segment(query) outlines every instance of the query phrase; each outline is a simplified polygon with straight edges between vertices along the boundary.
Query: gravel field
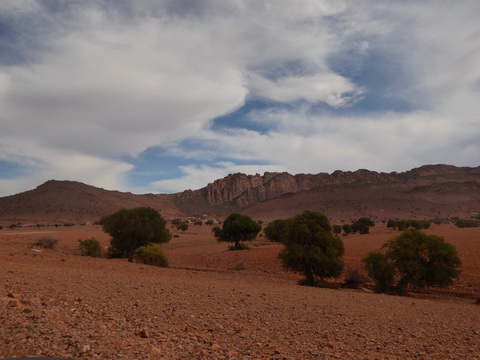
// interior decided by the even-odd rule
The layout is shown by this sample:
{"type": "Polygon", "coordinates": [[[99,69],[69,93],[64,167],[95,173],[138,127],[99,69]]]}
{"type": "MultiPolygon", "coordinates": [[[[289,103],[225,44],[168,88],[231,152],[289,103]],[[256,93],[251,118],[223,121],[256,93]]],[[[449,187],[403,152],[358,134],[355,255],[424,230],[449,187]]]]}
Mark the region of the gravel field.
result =
{"type": "MultiPolygon", "coordinates": [[[[109,237],[94,226],[77,226],[70,229],[36,231],[0,230],[0,357],[61,357],[83,359],[480,359],[480,306],[474,304],[474,298],[480,297],[478,251],[480,229],[457,229],[446,226],[429,231],[454,241],[464,262],[464,274],[453,290],[402,297],[374,294],[367,290],[311,288],[296,285],[300,276],[284,271],[276,257],[281,246],[258,239],[245,251],[226,251],[227,245],[215,243],[209,227],[193,227],[164,246],[170,261],[171,268],[159,268],[117,260],[83,257],[74,254],[79,239],[96,238],[105,246],[109,237]],[[40,249],[32,245],[39,237],[48,235],[60,239],[56,250],[40,249]]],[[[350,265],[358,265],[362,256],[396,234],[385,229],[376,228],[372,235],[345,238],[346,251],[345,260],[350,265]]]]}

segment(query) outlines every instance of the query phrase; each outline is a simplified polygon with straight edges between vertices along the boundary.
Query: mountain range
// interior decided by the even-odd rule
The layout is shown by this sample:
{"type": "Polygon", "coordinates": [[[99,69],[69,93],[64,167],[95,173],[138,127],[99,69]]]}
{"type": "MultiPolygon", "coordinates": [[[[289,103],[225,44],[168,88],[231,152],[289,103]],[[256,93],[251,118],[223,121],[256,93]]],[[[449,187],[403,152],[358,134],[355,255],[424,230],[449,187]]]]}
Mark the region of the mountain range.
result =
{"type": "Polygon", "coordinates": [[[476,217],[480,211],[480,167],[457,167],[449,165],[427,165],[404,172],[378,172],[362,169],[355,171],[336,171],[332,173],[304,174],[274,173],[268,172],[261,175],[231,174],[215,181],[198,190],[188,190],[173,194],[136,194],[106,190],[74,181],[49,180],[35,189],[14,195],[0,198],[0,221],[47,221],[92,222],[118,209],[147,206],[158,209],[165,218],[224,216],[236,211],[247,214],[258,220],[270,220],[278,218],[287,218],[308,209],[324,212],[333,220],[338,221],[367,216],[376,219],[397,218],[401,219],[424,218],[476,217]]]}

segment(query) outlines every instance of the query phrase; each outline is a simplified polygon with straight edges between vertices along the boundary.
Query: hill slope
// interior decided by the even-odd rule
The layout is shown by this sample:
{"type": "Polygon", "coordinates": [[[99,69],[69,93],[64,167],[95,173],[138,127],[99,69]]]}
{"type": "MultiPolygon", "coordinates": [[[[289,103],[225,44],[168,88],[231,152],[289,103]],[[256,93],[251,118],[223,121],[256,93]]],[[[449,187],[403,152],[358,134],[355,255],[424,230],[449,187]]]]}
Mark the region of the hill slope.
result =
{"type": "Polygon", "coordinates": [[[480,167],[457,167],[446,165],[428,165],[402,173],[382,173],[366,170],[312,174],[267,173],[260,175],[233,174],[209,184],[204,188],[194,191],[190,190],[175,194],[153,194],[137,195],[101,189],[77,182],[51,180],[33,190],[0,199],[0,221],[22,219],[56,221],[60,220],[77,221],[94,221],[105,215],[123,207],[147,206],[160,210],[163,216],[170,217],[210,214],[225,215],[235,211],[241,211],[263,220],[288,217],[307,209],[323,211],[335,220],[347,219],[363,216],[382,218],[394,217],[403,218],[427,218],[461,216],[473,216],[480,211],[480,167]]]}
{"type": "Polygon", "coordinates": [[[95,221],[107,214],[122,208],[130,208],[142,206],[147,206],[160,210],[163,214],[174,215],[179,212],[175,205],[169,200],[167,195],[156,195],[152,194],[138,195],[114,191],[109,191],[73,181],[62,181],[50,180],[35,189],[11,196],[0,198],[0,219],[9,220],[70,221],[95,221]]]}

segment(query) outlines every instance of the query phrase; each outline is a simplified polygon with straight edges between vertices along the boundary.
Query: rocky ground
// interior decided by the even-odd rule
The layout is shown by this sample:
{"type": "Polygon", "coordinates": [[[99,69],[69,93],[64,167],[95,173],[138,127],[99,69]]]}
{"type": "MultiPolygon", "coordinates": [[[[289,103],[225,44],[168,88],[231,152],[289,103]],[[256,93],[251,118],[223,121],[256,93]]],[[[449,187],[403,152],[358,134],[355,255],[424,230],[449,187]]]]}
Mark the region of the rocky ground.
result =
{"type": "MultiPolygon", "coordinates": [[[[480,293],[478,248],[480,229],[458,229],[446,226],[430,230],[455,243],[464,262],[464,272],[458,284],[448,291],[420,294],[410,297],[378,295],[365,290],[310,288],[297,285],[298,276],[284,271],[276,257],[280,247],[260,239],[252,244],[250,251],[226,251],[226,244],[217,244],[206,227],[193,227],[165,246],[171,268],[159,268],[116,260],[82,257],[74,254],[79,239],[96,238],[106,245],[108,237],[93,226],[77,226],[70,229],[0,230],[0,357],[61,357],[81,359],[480,359],[480,307],[473,302],[480,293]],[[50,236],[60,239],[55,250],[40,249],[31,245],[41,236],[50,236]]],[[[346,252],[345,259],[351,266],[358,265],[362,256],[396,234],[377,227],[373,235],[345,237],[346,252]]]]}

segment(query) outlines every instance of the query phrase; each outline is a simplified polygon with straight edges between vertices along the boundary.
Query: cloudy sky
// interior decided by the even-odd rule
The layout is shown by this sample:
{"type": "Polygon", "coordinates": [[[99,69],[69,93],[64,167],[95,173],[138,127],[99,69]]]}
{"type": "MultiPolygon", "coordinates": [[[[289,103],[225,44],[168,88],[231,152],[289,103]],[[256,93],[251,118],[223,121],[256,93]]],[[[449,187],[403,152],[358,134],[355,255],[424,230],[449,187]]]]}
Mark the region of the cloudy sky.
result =
{"type": "Polygon", "coordinates": [[[365,168],[378,171],[403,171],[426,164],[444,163],[460,166],[480,166],[480,2],[476,0],[373,1],[298,0],[0,0],[0,197],[31,189],[50,179],[81,181],[102,188],[141,193],[162,193],[196,189],[230,173],[241,172],[251,174],[277,170],[293,173],[314,173],[365,168]]]}

